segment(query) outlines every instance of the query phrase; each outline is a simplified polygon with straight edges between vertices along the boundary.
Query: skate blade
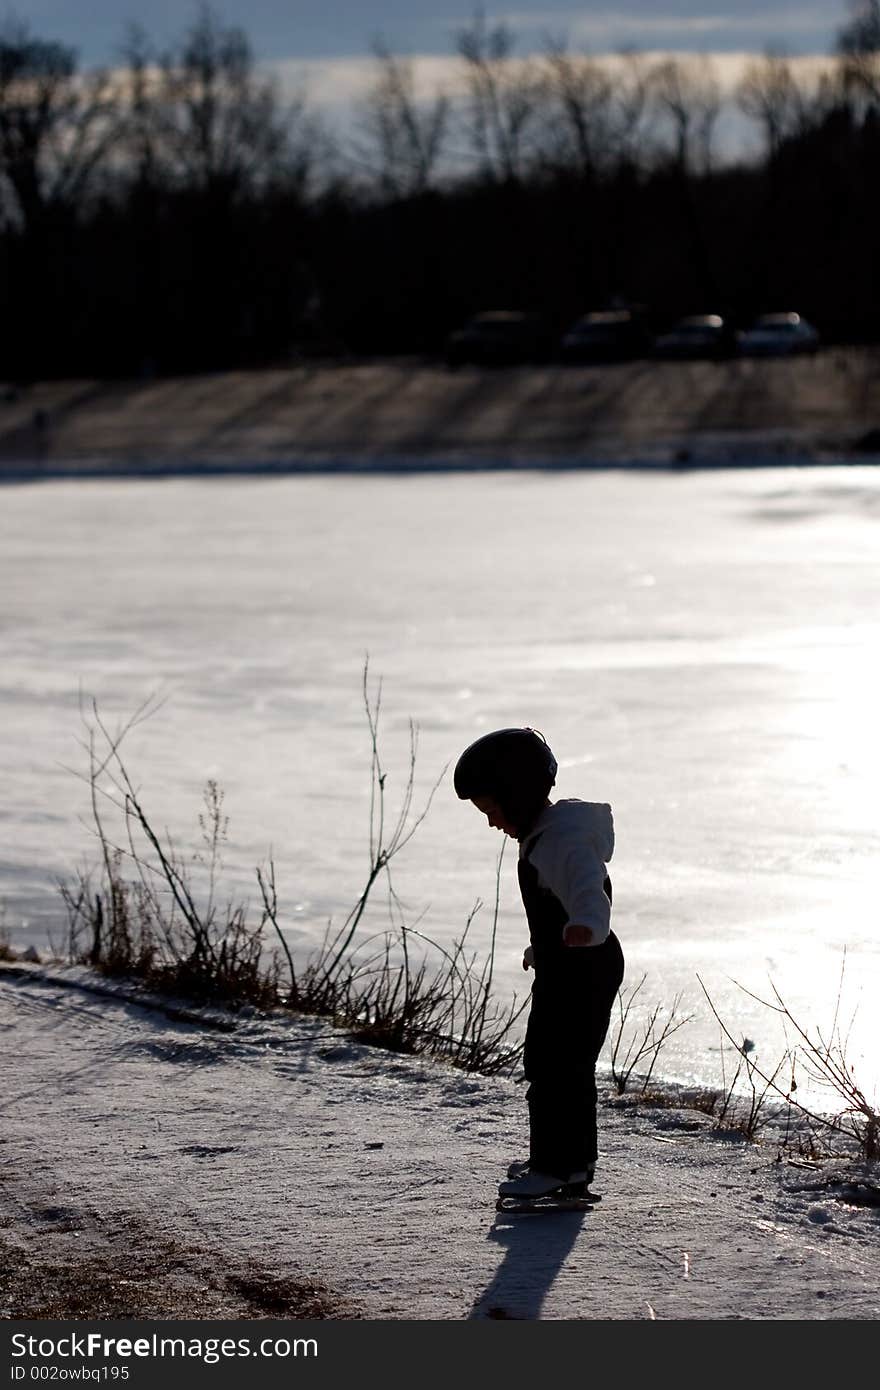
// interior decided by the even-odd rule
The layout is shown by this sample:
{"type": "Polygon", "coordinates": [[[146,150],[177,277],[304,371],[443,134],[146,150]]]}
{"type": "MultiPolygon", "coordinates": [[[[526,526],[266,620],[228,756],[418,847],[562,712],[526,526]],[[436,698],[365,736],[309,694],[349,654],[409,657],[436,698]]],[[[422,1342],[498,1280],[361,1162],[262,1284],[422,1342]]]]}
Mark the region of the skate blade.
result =
{"type": "Polygon", "coordinates": [[[499,1197],[496,1202],[496,1211],[507,1214],[535,1214],[557,1212],[589,1212],[601,1199],[601,1194],[591,1193],[577,1197],[560,1197],[526,1198],[506,1196],[499,1197]]]}

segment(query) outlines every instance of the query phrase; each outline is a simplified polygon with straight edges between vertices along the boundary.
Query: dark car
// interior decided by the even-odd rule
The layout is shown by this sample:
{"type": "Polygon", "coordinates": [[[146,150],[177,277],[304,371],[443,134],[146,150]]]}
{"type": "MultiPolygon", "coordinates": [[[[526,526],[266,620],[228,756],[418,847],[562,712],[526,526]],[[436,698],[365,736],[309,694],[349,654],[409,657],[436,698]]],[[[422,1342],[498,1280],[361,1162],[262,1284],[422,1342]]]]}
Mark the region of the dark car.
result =
{"type": "Polygon", "coordinates": [[[654,344],[654,354],[660,358],[683,359],[711,359],[729,356],[733,349],[733,341],[731,333],[723,318],[717,314],[690,315],[679,320],[670,331],[657,337],[654,344]]]}
{"type": "Polygon", "coordinates": [[[536,315],[513,311],[496,310],[483,312],[475,316],[461,329],[451,333],[446,342],[445,357],[448,365],[455,366],[467,363],[486,365],[502,365],[546,361],[552,353],[552,341],[546,326],[536,315]]]}
{"type": "Polygon", "coordinates": [[[561,343],[562,360],[569,362],[605,362],[629,360],[646,355],[650,349],[650,339],[640,319],[629,310],[593,311],[579,319],[564,336],[561,343]]]}
{"type": "Polygon", "coordinates": [[[736,334],[737,349],[741,355],[756,356],[784,356],[815,353],[819,345],[819,336],[817,330],[797,313],[793,312],[771,313],[762,315],[749,330],[736,334]]]}

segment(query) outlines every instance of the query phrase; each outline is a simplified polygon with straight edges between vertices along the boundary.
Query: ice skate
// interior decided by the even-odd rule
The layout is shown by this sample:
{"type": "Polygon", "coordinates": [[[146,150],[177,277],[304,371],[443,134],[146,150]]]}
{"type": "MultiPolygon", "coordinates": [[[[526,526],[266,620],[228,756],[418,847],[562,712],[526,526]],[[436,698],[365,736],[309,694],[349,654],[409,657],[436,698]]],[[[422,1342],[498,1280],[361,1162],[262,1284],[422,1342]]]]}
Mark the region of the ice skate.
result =
{"type": "MultiPolygon", "coordinates": [[[[514,1179],[518,1178],[529,1172],[531,1168],[531,1161],[527,1159],[512,1161],[507,1168],[507,1179],[514,1179]]],[[[586,1185],[589,1187],[592,1182],[595,1175],[595,1164],[588,1164],[585,1170],[585,1177],[586,1185]]],[[[504,1184],[499,1184],[499,1192],[500,1192],[504,1184]]]]}
{"type": "Polygon", "coordinates": [[[591,1192],[588,1185],[591,1174],[586,1170],[571,1173],[567,1178],[530,1169],[526,1166],[526,1170],[500,1184],[496,1209],[510,1214],[522,1214],[549,1211],[587,1211],[600,1199],[599,1194],[591,1192]]]}

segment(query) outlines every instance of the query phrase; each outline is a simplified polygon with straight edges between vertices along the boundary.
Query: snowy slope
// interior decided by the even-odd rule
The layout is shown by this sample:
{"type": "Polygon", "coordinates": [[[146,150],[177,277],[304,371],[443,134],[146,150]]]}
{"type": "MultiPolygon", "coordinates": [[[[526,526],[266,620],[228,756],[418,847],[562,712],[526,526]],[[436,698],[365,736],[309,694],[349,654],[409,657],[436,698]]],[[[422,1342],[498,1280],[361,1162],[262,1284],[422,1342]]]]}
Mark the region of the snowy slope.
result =
{"type": "Polygon", "coordinates": [[[48,1201],[72,1214],[129,1213],[164,1237],[191,1240],[225,1258],[254,1257],[281,1277],[301,1273],[323,1281],[371,1319],[454,1319],[489,1316],[536,1319],[876,1318],[880,1312],[875,1266],[880,1210],[843,1201],[821,1172],[774,1162],[775,1150],[709,1136],[704,1116],[677,1111],[650,1112],[608,1102],[601,1113],[601,1205],[592,1213],[512,1218],[495,1215],[492,1194],[503,1166],[524,1149],[522,1088],[358,1046],[320,1021],[256,1016],[176,1018],[77,968],[0,967],[0,1040],[5,1060],[0,1177],[6,1204],[24,1220],[48,1201]]]}

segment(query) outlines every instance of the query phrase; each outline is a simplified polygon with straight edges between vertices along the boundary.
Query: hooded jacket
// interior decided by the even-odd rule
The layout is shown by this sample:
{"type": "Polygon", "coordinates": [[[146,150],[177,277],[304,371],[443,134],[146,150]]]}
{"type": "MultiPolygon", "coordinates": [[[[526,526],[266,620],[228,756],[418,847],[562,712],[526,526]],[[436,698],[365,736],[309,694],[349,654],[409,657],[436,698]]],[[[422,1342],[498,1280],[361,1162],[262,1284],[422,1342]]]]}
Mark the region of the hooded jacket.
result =
{"type": "Polygon", "coordinates": [[[592,933],[591,947],[607,941],[610,931],[611,902],[606,890],[607,863],[612,857],[614,846],[613,816],[609,805],[566,798],[546,807],[520,842],[519,857],[535,870],[539,887],[552,894],[567,914],[567,922],[588,926],[592,933]]]}

